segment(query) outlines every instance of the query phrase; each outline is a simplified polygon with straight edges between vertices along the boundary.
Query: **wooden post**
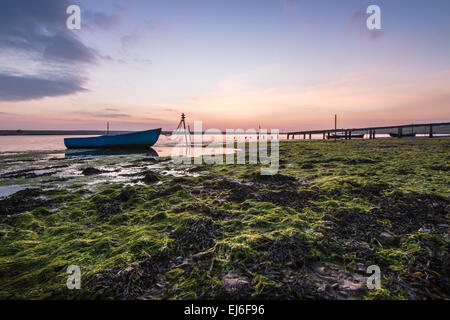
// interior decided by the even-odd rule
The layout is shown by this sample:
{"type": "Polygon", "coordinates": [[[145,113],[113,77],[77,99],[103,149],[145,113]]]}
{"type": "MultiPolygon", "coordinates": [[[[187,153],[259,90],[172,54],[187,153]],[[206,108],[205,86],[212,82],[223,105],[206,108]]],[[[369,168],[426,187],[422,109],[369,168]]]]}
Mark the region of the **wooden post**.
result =
{"type": "Polygon", "coordinates": [[[326,135],[324,131],[323,133],[323,140],[327,139],[326,138],[326,135]]]}
{"type": "Polygon", "coordinates": [[[432,138],[433,136],[433,131],[431,123],[429,126],[429,137],[432,138]]]}
{"type": "Polygon", "coordinates": [[[348,132],[348,139],[351,140],[352,133],[351,130],[348,132]]]}
{"type": "Polygon", "coordinates": [[[305,141],[306,138],[306,134],[303,134],[303,138],[305,141]]]}
{"type": "Polygon", "coordinates": [[[335,128],[334,137],[334,141],[336,141],[337,137],[337,114],[335,114],[335,128]]]}
{"type": "Polygon", "coordinates": [[[402,136],[402,129],[404,128],[400,127],[398,129],[398,138],[401,138],[402,136]]]}
{"type": "Polygon", "coordinates": [[[313,139],[312,138],[312,134],[310,132],[309,134],[309,140],[313,139]]]}
{"type": "Polygon", "coordinates": [[[376,132],[374,128],[373,132],[372,137],[373,135],[373,139],[375,139],[375,136],[376,132]]]}

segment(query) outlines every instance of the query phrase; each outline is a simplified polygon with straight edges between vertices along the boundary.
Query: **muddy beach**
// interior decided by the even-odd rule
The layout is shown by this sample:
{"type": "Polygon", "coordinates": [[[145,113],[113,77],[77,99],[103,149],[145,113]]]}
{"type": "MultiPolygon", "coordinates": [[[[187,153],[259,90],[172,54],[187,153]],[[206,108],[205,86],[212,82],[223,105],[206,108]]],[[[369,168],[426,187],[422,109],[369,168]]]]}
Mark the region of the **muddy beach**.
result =
{"type": "Polygon", "coordinates": [[[371,141],[280,141],[280,169],[275,176],[260,176],[260,165],[177,165],[170,159],[141,155],[66,157],[59,152],[0,153],[0,299],[303,299],[448,299],[450,294],[449,269],[450,185],[448,169],[450,150],[449,138],[405,140],[383,139],[371,141]],[[79,265],[82,272],[82,290],[68,290],[66,269],[69,265],[79,265]],[[367,266],[378,265],[381,271],[381,288],[373,290],[367,287],[367,266]]]}

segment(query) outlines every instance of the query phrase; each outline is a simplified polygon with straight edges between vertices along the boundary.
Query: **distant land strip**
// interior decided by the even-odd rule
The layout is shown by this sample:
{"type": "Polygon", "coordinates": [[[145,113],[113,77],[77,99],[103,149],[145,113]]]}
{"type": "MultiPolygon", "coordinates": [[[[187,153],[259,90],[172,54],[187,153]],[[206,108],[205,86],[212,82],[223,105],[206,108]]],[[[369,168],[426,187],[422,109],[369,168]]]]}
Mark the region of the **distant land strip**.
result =
{"type": "MultiPolygon", "coordinates": [[[[66,135],[64,136],[71,135],[100,135],[107,134],[105,130],[101,131],[97,130],[98,131],[86,130],[31,130],[0,130],[0,136],[8,136],[31,135],[66,135]]],[[[133,131],[110,131],[109,134],[129,133],[133,131]]]]}
{"type": "MultiPolygon", "coordinates": [[[[0,130],[0,136],[15,136],[38,135],[61,135],[65,136],[88,135],[105,135],[107,131],[103,130],[102,131],[98,130],[94,131],[95,130],[0,130]]],[[[120,134],[136,132],[138,131],[110,131],[109,134],[120,134]]],[[[161,131],[161,135],[170,135],[175,131],[169,130],[166,131],[161,131]]],[[[193,130],[189,134],[194,134],[193,130]]],[[[227,133],[224,130],[222,133],[223,134],[227,133]]],[[[285,133],[278,133],[283,135],[287,133],[285,133]]],[[[247,133],[241,133],[244,134],[249,134],[247,133]]]]}

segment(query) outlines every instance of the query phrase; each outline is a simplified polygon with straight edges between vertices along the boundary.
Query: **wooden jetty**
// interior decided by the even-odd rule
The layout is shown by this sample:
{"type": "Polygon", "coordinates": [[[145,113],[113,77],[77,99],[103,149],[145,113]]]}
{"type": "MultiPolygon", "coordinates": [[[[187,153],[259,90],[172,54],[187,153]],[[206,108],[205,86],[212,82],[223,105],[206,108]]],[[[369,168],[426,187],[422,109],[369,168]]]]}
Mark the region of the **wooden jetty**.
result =
{"type": "Polygon", "coordinates": [[[407,129],[414,130],[417,128],[422,128],[423,134],[427,134],[431,139],[436,132],[436,127],[441,127],[450,126],[450,122],[445,122],[443,123],[410,124],[405,125],[387,126],[374,127],[356,128],[339,129],[311,130],[291,132],[286,133],[288,139],[295,139],[296,136],[303,136],[303,140],[307,138],[307,135],[311,140],[313,134],[318,134],[322,135],[323,139],[342,139],[363,138],[364,134],[368,134],[369,139],[375,139],[377,133],[390,134],[392,131],[398,139],[406,136],[410,136],[412,134],[405,133],[407,129]]]}

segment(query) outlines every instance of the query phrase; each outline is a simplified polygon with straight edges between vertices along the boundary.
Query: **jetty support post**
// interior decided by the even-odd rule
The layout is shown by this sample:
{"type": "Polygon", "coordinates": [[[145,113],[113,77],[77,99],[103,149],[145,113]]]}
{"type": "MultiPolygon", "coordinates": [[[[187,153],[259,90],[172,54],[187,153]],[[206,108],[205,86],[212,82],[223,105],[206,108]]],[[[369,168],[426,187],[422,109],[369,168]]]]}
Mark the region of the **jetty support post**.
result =
{"type": "Polygon", "coordinates": [[[400,127],[398,129],[398,138],[402,138],[402,134],[403,130],[402,129],[404,128],[400,127]]]}
{"type": "Polygon", "coordinates": [[[433,129],[431,123],[429,126],[429,137],[432,138],[433,136],[433,129]]]}
{"type": "Polygon", "coordinates": [[[374,128],[372,135],[373,139],[377,138],[376,137],[376,131],[374,128]]]}
{"type": "Polygon", "coordinates": [[[312,138],[312,134],[310,132],[309,134],[309,140],[313,139],[312,138]]]}

